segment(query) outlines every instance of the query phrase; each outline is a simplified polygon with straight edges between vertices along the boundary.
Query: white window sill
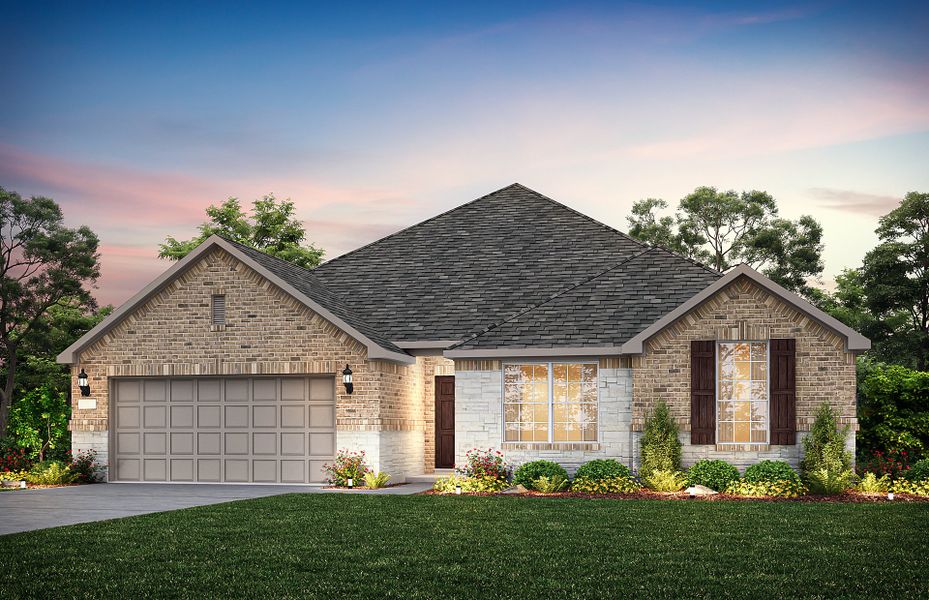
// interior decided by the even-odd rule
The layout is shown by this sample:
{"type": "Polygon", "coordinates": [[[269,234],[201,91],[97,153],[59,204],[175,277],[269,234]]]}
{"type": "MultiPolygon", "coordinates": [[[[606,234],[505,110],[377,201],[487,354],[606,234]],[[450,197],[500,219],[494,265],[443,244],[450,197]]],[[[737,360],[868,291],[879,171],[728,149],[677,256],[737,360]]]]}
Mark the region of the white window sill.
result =
{"type": "Polygon", "coordinates": [[[595,451],[600,449],[599,442],[556,442],[552,443],[546,442],[504,442],[502,445],[502,450],[530,450],[537,451],[541,450],[564,451],[595,451]]]}

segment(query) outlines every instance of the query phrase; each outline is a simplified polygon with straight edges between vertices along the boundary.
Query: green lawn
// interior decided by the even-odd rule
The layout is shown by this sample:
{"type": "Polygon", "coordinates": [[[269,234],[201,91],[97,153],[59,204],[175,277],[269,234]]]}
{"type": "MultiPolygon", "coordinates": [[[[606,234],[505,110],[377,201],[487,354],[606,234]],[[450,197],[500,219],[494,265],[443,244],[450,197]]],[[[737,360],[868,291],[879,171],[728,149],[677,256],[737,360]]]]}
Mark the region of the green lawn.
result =
{"type": "Polygon", "coordinates": [[[831,504],[621,500],[534,499],[498,497],[374,496],[322,494],[296,494],[0,537],[0,597],[250,597],[491,598],[750,597],[755,599],[840,597],[929,598],[929,504],[831,504]]]}

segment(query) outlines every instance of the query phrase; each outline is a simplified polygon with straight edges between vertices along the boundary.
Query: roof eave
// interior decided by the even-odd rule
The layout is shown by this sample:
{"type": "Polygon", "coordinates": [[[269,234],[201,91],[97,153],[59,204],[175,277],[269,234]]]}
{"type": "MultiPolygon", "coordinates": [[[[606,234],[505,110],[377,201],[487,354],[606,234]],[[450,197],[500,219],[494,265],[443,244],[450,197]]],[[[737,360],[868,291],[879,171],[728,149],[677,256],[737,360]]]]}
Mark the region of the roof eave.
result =
{"type": "Polygon", "coordinates": [[[798,295],[788,290],[746,265],[741,264],[731,270],[722,277],[702,290],[622,345],[622,354],[643,354],[646,341],[683,316],[701,305],[711,297],[741,276],[748,278],[813,319],[846,339],[846,350],[855,354],[869,350],[871,346],[870,340],[851,328],[816,307],[798,295]]]}
{"type": "Polygon", "coordinates": [[[214,246],[218,246],[273,283],[287,293],[367,347],[368,359],[379,359],[408,364],[415,364],[415,357],[384,348],[252,259],[221,237],[213,235],[116,310],[103,321],[58,355],[57,362],[63,364],[74,364],[81,349],[98,339],[136,307],[153,294],[159,291],[190,267],[202,254],[214,246]]]}
{"type": "Polygon", "coordinates": [[[544,357],[563,356],[616,356],[622,354],[621,348],[616,346],[572,346],[570,347],[539,347],[511,348],[457,349],[447,350],[442,354],[447,358],[453,359],[482,358],[544,357]]]}

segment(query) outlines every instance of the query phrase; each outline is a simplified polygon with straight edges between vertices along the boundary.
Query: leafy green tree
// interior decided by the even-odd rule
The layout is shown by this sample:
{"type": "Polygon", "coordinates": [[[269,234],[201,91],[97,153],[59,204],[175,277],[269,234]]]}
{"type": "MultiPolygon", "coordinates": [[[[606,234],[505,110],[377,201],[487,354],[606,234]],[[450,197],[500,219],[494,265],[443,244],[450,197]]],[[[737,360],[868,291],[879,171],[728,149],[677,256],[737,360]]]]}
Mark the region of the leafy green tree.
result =
{"type": "Polygon", "coordinates": [[[54,306],[69,302],[92,307],[94,301],[89,290],[99,276],[98,238],[88,227],[68,228],[64,226],[61,209],[52,199],[44,197],[23,198],[19,194],[0,188],[0,369],[5,375],[0,392],[0,437],[6,432],[8,416],[12,405],[20,357],[20,346],[54,306]]]}
{"type": "Polygon", "coordinates": [[[48,458],[65,458],[64,453],[70,444],[67,426],[70,413],[70,407],[65,393],[52,389],[47,386],[43,386],[27,393],[16,401],[11,410],[9,418],[9,430],[19,446],[27,449],[32,457],[42,461],[48,458]]]}
{"type": "Polygon", "coordinates": [[[900,365],[890,365],[878,363],[863,363],[858,368],[864,374],[859,383],[859,421],[860,429],[857,435],[857,447],[860,457],[868,457],[875,451],[895,453],[906,452],[915,460],[929,456],[929,372],[912,370],[900,365]]]}
{"type": "Polygon", "coordinates": [[[720,191],[712,187],[700,187],[681,200],[674,217],[657,215],[658,211],[666,209],[668,204],[662,199],[646,199],[635,203],[628,221],[630,235],[644,242],[664,246],[688,257],[704,262],[721,272],[741,262],[747,263],[784,287],[809,296],[817,293],[806,283],[822,273],[822,226],[812,217],[806,214],[796,221],[780,218],[775,200],[770,194],[760,191],[720,191]]]}
{"type": "Polygon", "coordinates": [[[866,254],[861,272],[862,283],[865,288],[868,308],[879,321],[903,314],[907,316],[907,322],[901,329],[890,333],[892,337],[902,337],[906,339],[902,346],[911,348],[916,369],[923,370],[929,369],[929,193],[909,192],[898,207],[880,219],[877,231],[881,244],[866,254]]]}
{"type": "Polygon", "coordinates": [[[179,241],[170,235],[160,247],[159,257],[174,260],[183,258],[204,241],[214,234],[263,251],[304,268],[312,268],[319,265],[324,254],[323,250],[311,244],[304,245],[306,232],[303,224],[294,217],[294,204],[291,200],[277,201],[272,194],[254,201],[251,217],[244,212],[238,198],[230,198],[218,206],[212,205],[205,210],[210,220],[199,225],[199,235],[189,240],[179,241]]]}

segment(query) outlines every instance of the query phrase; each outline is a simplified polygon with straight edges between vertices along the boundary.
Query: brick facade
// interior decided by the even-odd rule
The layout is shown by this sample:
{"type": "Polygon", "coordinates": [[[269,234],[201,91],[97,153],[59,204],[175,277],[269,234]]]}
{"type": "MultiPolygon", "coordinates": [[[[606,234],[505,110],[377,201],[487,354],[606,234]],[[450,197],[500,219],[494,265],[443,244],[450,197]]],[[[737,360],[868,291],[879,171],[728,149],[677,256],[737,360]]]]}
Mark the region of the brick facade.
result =
{"type": "MultiPolygon", "coordinates": [[[[778,458],[796,464],[799,460],[800,438],[796,446],[747,445],[743,447],[723,446],[689,446],[690,418],[690,341],[695,340],[766,340],[774,338],[796,338],[797,432],[808,431],[819,406],[826,401],[834,408],[841,422],[856,427],[856,383],[854,354],[846,351],[844,339],[744,277],[738,279],[648,341],[643,354],[633,357],[633,429],[640,431],[647,415],[657,400],[662,399],[668,404],[681,429],[685,460],[692,462],[700,458],[720,458],[739,463],[750,463],[756,458],[778,458]]],[[[853,447],[855,435],[852,431],[849,445],[853,447]]]]}

